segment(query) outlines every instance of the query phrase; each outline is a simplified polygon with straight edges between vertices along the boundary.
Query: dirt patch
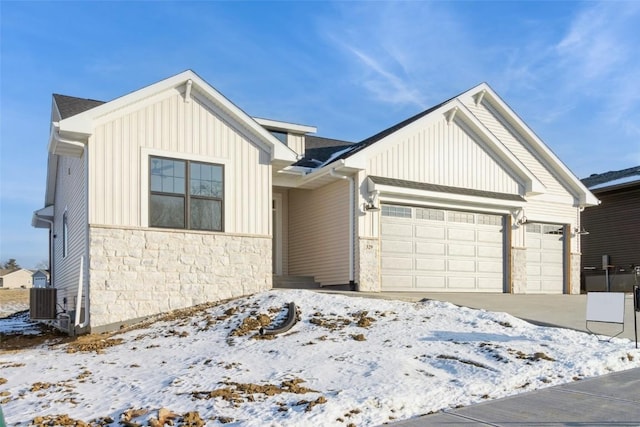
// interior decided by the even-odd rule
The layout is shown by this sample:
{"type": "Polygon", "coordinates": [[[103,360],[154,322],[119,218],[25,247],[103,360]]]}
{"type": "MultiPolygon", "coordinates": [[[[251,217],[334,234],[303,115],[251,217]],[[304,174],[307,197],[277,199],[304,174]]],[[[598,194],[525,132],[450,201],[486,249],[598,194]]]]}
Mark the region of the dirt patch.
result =
{"type": "Polygon", "coordinates": [[[235,329],[231,331],[230,336],[244,336],[250,334],[254,332],[258,332],[260,328],[270,325],[271,319],[269,315],[261,313],[262,314],[252,315],[243,319],[242,323],[235,329]]]}
{"type": "MultiPolygon", "coordinates": [[[[178,427],[202,427],[206,425],[206,421],[201,418],[199,412],[195,411],[186,412],[182,414],[175,413],[167,408],[162,408],[156,411],[152,411],[145,409],[136,409],[132,408],[120,413],[119,424],[126,427],[140,427],[144,426],[157,427],[163,427],[167,425],[178,427]]],[[[37,427],[59,426],[64,427],[96,427],[113,425],[112,424],[117,421],[110,417],[103,417],[95,418],[87,422],[71,418],[66,414],[56,415],[38,416],[33,419],[30,426],[37,427]]],[[[227,417],[216,417],[222,423],[232,422],[234,420],[227,417]]]]}
{"type": "Polygon", "coordinates": [[[210,399],[219,398],[235,404],[239,404],[248,401],[250,402],[255,401],[256,395],[273,396],[283,393],[292,393],[297,394],[316,393],[317,391],[299,385],[305,381],[299,378],[293,378],[295,379],[283,381],[280,385],[268,384],[239,383],[233,382],[224,382],[225,387],[209,391],[195,391],[190,393],[194,399],[210,399]]]}
{"type": "Polygon", "coordinates": [[[111,334],[90,334],[78,337],[76,340],[69,343],[67,349],[67,353],[86,352],[95,352],[101,355],[105,349],[122,343],[124,339],[118,338],[110,338],[111,334]]]}

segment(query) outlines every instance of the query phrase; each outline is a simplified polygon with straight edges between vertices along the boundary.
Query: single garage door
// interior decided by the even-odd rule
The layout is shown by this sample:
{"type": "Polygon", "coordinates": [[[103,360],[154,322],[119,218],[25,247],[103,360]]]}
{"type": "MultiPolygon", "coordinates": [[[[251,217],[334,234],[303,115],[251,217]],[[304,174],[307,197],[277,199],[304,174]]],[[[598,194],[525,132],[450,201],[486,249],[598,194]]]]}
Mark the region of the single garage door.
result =
{"type": "Polygon", "coordinates": [[[436,292],[451,291],[504,292],[504,250],[503,217],[499,215],[432,208],[402,206],[386,204],[382,205],[381,234],[381,285],[383,291],[431,291],[436,292]]]}
{"type": "Polygon", "coordinates": [[[527,293],[563,293],[564,285],[564,261],[563,250],[564,246],[563,225],[551,224],[528,223],[526,226],[526,251],[527,293]]]}

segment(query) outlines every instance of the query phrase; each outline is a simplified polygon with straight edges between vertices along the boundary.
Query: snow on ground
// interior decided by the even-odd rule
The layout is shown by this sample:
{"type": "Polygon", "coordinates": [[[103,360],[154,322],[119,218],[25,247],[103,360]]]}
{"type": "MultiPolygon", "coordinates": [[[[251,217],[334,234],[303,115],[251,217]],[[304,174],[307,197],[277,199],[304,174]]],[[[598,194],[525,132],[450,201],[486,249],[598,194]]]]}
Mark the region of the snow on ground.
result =
{"type": "Polygon", "coordinates": [[[325,294],[299,290],[284,290],[261,293],[108,336],[86,336],[68,344],[47,345],[19,351],[0,351],[0,401],[8,425],[27,425],[54,420],[59,426],[77,419],[97,425],[164,425],[154,419],[174,417],[174,426],[197,425],[199,419],[208,425],[257,426],[371,426],[590,377],[640,366],[640,353],[627,338],[600,342],[596,336],[570,330],[534,326],[509,315],[457,307],[448,303],[429,301],[412,303],[325,294]],[[261,340],[257,329],[272,320],[274,325],[285,320],[289,301],[297,303],[300,321],[288,332],[261,340]]]}
{"type": "Polygon", "coordinates": [[[3,303],[0,307],[0,318],[11,315],[11,314],[29,309],[29,304],[20,302],[16,302],[10,301],[12,302],[3,303]]]}

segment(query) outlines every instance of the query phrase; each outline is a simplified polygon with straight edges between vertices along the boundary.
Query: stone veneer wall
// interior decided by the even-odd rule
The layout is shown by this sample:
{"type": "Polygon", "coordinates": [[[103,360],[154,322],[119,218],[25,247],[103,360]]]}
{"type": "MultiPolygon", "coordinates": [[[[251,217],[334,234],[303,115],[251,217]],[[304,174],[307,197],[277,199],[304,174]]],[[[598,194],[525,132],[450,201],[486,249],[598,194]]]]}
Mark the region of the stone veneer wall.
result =
{"type": "Polygon", "coordinates": [[[527,289],[526,255],[526,248],[516,247],[511,247],[511,277],[512,287],[511,292],[514,294],[525,294],[527,289]]]}
{"type": "Polygon", "coordinates": [[[379,238],[360,238],[358,241],[358,258],[356,261],[356,275],[358,282],[358,290],[366,292],[380,292],[381,288],[379,270],[379,238]]]}
{"type": "Polygon", "coordinates": [[[272,285],[272,239],[267,236],[254,236],[188,231],[119,228],[91,226],[89,232],[90,254],[90,317],[91,331],[114,329],[133,320],[173,310],[250,294],[271,289],[272,285]]]}

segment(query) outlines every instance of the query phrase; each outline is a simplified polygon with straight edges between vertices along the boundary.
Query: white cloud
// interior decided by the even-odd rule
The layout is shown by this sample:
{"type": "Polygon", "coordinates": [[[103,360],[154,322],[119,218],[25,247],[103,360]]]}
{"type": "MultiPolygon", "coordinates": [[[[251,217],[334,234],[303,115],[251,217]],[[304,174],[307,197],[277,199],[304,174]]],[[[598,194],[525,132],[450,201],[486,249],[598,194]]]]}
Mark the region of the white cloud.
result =
{"type": "Polygon", "coordinates": [[[470,78],[470,66],[474,61],[468,57],[475,51],[467,41],[466,33],[447,8],[438,4],[418,2],[383,2],[379,3],[367,3],[365,7],[351,3],[339,9],[339,15],[321,23],[320,29],[331,44],[337,46],[347,61],[347,68],[351,69],[351,80],[365,89],[375,99],[383,103],[399,106],[417,106],[422,109],[442,100],[443,96],[448,96],[480,82],[481,78],[470,78]],[[469,80],[462,89],[455,82],[461,80],[469,80]],[[452,93],[451,86],[457,87],[452,93]]]}

